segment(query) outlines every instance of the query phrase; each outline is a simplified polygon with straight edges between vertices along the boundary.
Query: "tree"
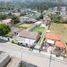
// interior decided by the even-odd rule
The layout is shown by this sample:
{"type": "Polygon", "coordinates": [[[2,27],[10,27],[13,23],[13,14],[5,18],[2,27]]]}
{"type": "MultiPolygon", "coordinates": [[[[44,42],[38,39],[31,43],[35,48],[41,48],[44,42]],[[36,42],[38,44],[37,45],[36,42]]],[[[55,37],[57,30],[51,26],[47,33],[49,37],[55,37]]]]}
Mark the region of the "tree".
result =
{"type": "Polygon", "coordinates": [[[11,30],[9,26],[5,24],[0,24],[0,36],[4,36],[10,32],[11,30]]]}
{"type": "Polygon", "coordinates": [[[0,20],[3,20],[7,18],[7,15],[5,14],[6,15],[0,14],[0,20]]]}
{"type": "Polygon", "coordinates": [[[12,24],[16,24],[20,22],[19,18],[16,16],[12,16],[12,24]]]}
{"type": "Polygon", "coordinates": [[[59,14],[52,15],[53,14],[49,15],[49,16],[54,23],[62,23],[61,20],[62,22],[61,16],[57,15],[59,14]]]}
{"type": "Polygon", "coordinates": [[[43,19],[43,15],[41,15],[37,18],[39,19],[43,19]]]}

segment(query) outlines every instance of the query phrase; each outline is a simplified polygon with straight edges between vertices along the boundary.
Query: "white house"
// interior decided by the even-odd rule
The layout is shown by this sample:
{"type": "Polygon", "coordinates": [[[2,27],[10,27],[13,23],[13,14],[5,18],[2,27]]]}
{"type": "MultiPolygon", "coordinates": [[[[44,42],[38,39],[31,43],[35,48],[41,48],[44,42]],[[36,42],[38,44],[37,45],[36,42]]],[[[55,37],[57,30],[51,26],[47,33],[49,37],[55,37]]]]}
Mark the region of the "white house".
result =
{"type": "Polygon", "coordinates": [[[0,21],[0,23],[1,23],[9,25],[10,24],[12,19],[10,18],[8,19],[7,19],[0,21]]]}
{"type": "Polygon", "coordinates": [[[35,22],[37,21],[37,20],[33,18],[25,16],[24,17],[20,17],[20,21],[21,23],[28,22],[32,22],[30,21],[35,22]]]}
{"type": "Polygon", "coordinates": [[[38,40],[40,37],[39,33],[35,32],[32,32],[24,30],[18,34],[17,38],[15,38],[18,43],[27,44],[29,46],[35,45],[34,44],[37,40],[38,42],[38,40]]]}

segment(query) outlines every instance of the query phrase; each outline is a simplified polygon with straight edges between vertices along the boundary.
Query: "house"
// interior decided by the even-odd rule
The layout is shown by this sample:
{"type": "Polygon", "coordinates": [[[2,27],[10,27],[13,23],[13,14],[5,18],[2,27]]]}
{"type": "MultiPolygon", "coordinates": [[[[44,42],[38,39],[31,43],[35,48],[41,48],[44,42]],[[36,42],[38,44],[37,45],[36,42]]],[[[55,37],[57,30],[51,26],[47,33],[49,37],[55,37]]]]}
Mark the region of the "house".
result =
{"type": "Polygon", "coordinates": [[[33,18],[24,16],[25,17],[20,17],[20,22],[22,23],[26,22],[27,23],[36,22],[37,20],[33,18]]]}
{"type": "Polygon", "coordinates": [[[33,32],[24,30],[19,33],[17,38],[15,38],[17,42],[18,40],[18,43],[27,44],[29,46],[34,45],[35,42],[39,40],[40,36],[39,33],[35,32],[33,32]]]}
{"type": "Polygon", "coordinates": [[[21,28],[12,27],[11,29],[11,33],[14,34],[18,35],[18,31],[19,32],[23,29],[21,28]]]}
{"type": "Polygon", "coordinates": [[[46,40],[46,42],[51,44],[55,44],[56,41],[60,41],[61,39],[60,35],[55,33],[47,32],[45,36],[46,40]]]}
{"type": "Polygon", "coordinates": [[[63,41],[56,41],[55,44],[56,47],[61,48],[65,48],[65,45],[63,41]]]}
{"type": "Polygon", "coordinates": [[[49,25],[51,20],[50,17],[46,16],[45,16],[42,21],[42,22],[41,26],[44,27],[49,25]]]}
{"type": "Polygon", "coordinates": [[[21,61],[21,59],[16,57],[10,56],[6,53],[2,51],[0,51],[0,67],[20,67],[21,61]]]}
{"type": "Polygon", "coordinates": [[[10,60],[10,57],[7,53],[0,51],[0,67],[5,67],[5,65],[7,65],[10,60]]]}
{"type": "Polygon", "coordinates": [[[9,19],[2,20],[0,23],[1,23],[5,24],[10,25],[10,23],[12,19],[9,18],[9,19]]]}
{"type": "Polygon", "coordinates": [[[12,15],[19,16],[22,14],[18,12],[14,12],[16,13],[12,13],[12,15]]]}
{"type": "Polygon", "coordinates": [[[55,46],[52,52],[54,54],[58,57],[61,56],[65,56],[66,52],[66,51],[65,47],[66,49],[65,44],[63,41],[56,41],[55,44],[55,46]]]}
{"type": "Polygon", "coordinates": [[[20,58],[14,57],[12,56],[10,61],[7,65],[6,67],[20,67],[22,60],[20,58]]]}
{"type": "Polygon", "coordinates": [[[61,7],[60,16],[63,17],[67,15],[66,7],[62,6],[64,7],[61,7]]]}

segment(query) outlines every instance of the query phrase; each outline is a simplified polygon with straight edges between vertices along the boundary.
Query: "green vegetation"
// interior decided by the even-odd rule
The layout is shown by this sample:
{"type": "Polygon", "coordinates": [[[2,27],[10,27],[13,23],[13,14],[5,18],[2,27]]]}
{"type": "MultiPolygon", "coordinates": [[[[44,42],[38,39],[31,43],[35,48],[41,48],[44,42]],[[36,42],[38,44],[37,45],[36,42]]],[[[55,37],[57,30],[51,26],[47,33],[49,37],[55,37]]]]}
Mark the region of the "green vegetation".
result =
{"type": "Polygon", "coordinates": [[[37,18],[39,19],[43,19],[43,15],[41,15],[37,18]]]}
{"type": "Polygon", "coordinates": [[[67,23],[67,19],[63,19],[60,15],[61,14],[56,13],[58,14],[53,15],[53,14],[48,15],[54,23],[67,23]]]}
{"type": "Polygon", "coordinates": [[[20,22],[19,18],[16,16],[12,16],[11,20],[12,19],[11,23],[12,21],[12,24],[16,24],[20,22]]]}
{"type": "Polygon", "coordinates": [[[5,24],[0,24],[0,36],[4,36],[10,32],[11,30],[9,26],[5,24]]]}
{"type": "Polygon", "coordinates": [[[60,23],[61,21],[61,16],[60,18],[59,14],[54,14],[56,15],[50,14],[49,16],[51,19],[51,21],[52,19],[54,23],[60,23]]]}
{"type": "Polygon", "coordinates": [[[7,15],[0,14],[0,20],[2,20],[7,19],[7,15]]]}
{"type": "Polygon", "coordinates": [[[45,29],[44,27],[40,27],[40,26],[41,25],[37,26],[33,29],[33,32],[39,32],[41,35],[45,29]]]}
{"type": "Polygon", "coordinates": [[[12,39],[11,43],[16,44],[17,44],[17,42],[13,40],[12,39]]]}
{"type": "Polygon", "coordinates": [[[32,24],[20,24],[22,25],[17,25],[18,28],[31,28],[32,26],[32,24]]]}
{"type": "Polygon", "coordinates": [[[13,34],[6,34],[5,37],[11,37],[11,38],[15,35],[13,34]]]}

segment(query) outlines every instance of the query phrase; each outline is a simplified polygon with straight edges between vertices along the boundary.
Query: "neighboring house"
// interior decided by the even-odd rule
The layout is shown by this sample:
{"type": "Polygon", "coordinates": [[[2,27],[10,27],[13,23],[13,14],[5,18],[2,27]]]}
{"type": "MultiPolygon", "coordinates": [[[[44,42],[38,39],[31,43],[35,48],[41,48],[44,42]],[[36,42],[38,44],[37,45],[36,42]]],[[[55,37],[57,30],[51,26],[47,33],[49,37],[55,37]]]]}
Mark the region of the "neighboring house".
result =
{"type": "Polygon", "coordinates": [[[55,34],[55,33],[46,33],[46,36],[45,37],[46,37],[46,44],[48,44],[50,47],[48,48],[48,52],[51,52],[52,51],[52,54],[55,54],[56,56],[64,56],[65,55],[65,51],[67,50],[65,49],[66,47],[65,47],[65,43],[63,41],[62,42],[59,34],[55,34]],[[51,46],[55,46],[53,48],[51,46]],[[51,48],[50,48],[51,47],[51,48]],[[51,50],[50,50],[51,49],[51,50]]]}
{"type": "Polygon", "coordinates": [[[47,43],[51,44],[55,44],[56,41],[60,41],[61,39],[60,35],[58,34],[53,33],[49,32],[47,32],[45,36],[46,40],[47,43]]]}
{"type": "Polygon", "coordinates": [[[65,48],[65,45],[63,41],[56,41],[55,44],[56,47],[61,48],[65,48]]]}
{"type": "Polygon", "coordinates": [[[2,20],[0,23],[1,23],[5,24],[10,25],[12,19],[4,19],[6,20],[2,20]]]}
{"type": "Polygon", "coordinates": [[[35,22],[38,21],[34,19],[29,17],[20,17],[20,22],[22,23],[27,22],[27,23],[31,22],[35,22]]]}
{"type": "Polygon", "coordinates": [[[0,67],[5,67],[5,65],[7,65],[9,63],[10,59],[10,57],[7,53],[0,51],[0,67]]]}
{"type": "Polygon", "coordinates": [[[51,20],[48,16],[45,16],[42,21],[42,22],[41,26],[44,27],[49,25],[51,20]]]}
{"type": "Polygon", "coordinates": [[[9,41],[9,37],[6,37],[0,36],[0,40],[3,41],[9,41]]]}
{"type": "Polygon", "coordinates": [[[15,38],[17,42],[18,40],[18,43],[27,44],[29,46],[34,45],[35,42],[39,40],[40,36],[39,33],[35,32],[32,32],[24,30],[19,33],[17,38],[15,38]]]}
{"type": "Polygon", "coordinates": [[[12,27],[11,29],[11,33],[14,34],[18,35],[19,32],[23,30],[24,29],[20,28],[12,27]]]}
{"type": "Polygon", "coordinates": [[[13,13],[12,14],[12,15],[19,16],[20,16],[21,13],[17,12],[13,13]]]}
{"type": "Polygon", "coordinates": [[[60,16],[63,17],[67,15],[66,7],[61,7],[60,16]]]}

